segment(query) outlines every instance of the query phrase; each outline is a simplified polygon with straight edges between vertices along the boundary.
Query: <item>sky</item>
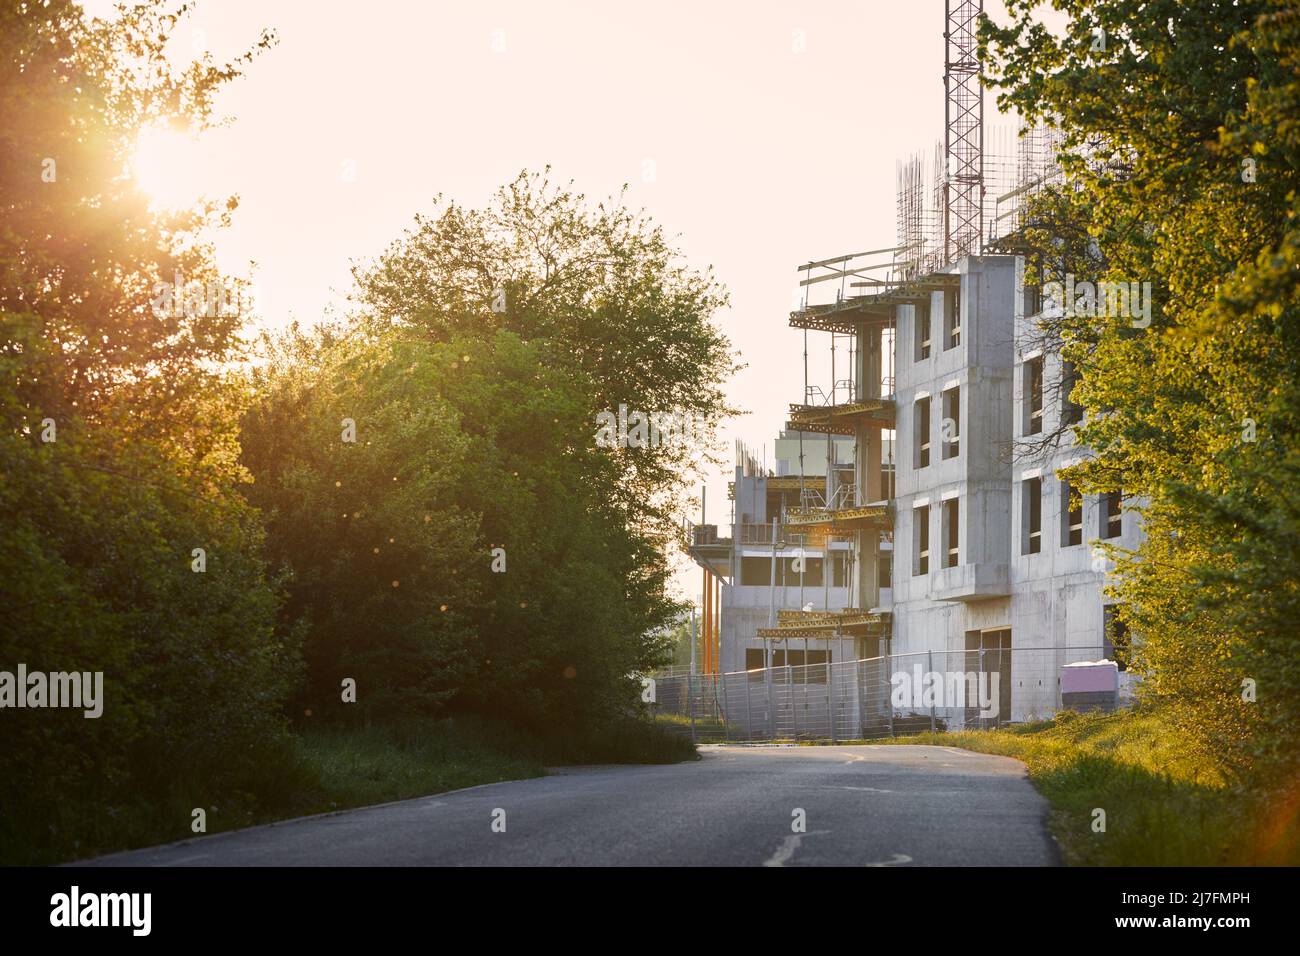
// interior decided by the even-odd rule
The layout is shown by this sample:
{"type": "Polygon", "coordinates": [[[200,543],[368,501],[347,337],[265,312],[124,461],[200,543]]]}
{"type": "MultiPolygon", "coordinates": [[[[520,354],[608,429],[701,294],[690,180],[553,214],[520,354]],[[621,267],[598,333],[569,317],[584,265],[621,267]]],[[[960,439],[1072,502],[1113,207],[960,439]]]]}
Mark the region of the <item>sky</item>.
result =
{"type": "MultiPolygon", "coordinates": [[[[737,437],[769,459],[788,404],[802,395],[801,333],[787,326],[801,262],[895,245],[896,162],[919,150],[930,152],[943,133],[944,4],[939,0],[817,0],[810,2],[664,0],[651,4],[586,0],[438,2],[202,1],[174,38],[177,56],[208,49],[220,62],[251,47],[264,27],[280,39],[219,96],[217,110],[232,121],[188,149],[172,185],[241,199],[232,225],[214,237],[222,271],[243,276],[252,262],[264,324],[313,323],[344,304],[352,262],[374,258],[440,195],[474,207],[522,170],[552,166],[552,176],[597,199],[628,186],[628,201],[663,225],[692,267],[712,267],[732,299],[717,321],[747,365],[728,386],[732,402],[747,411],[719,433],[718,449],[729,463],[737,437]]],[[[727,521],[726,473],[708,482],[709,519],[727,521]]],[[[828,336],[813,334],[813,380],[827,379],[828,336]]],[[[88,12],[106,13],[109,3],[91,0],[88,12]]]]}

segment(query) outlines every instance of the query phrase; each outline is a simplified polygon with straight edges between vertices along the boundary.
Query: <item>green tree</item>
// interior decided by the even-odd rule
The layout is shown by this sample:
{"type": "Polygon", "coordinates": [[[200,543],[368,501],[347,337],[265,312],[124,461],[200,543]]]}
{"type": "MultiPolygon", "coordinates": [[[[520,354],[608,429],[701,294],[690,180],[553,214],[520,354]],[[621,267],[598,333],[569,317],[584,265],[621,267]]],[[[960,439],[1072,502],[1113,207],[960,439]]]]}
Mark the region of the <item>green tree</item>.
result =
{"type": "Polygon", "coordinates": [[[180,270],[196,280],[216,277],[203,236],[229,209],[208,204],[169,216],[155,213],[122,170],[141,128],[160,122],[207,123],[215,90],[238,73],[239,63],[219,66],[205,59],[175,73],[162,53],[178,17],[156,3],[132,7],[113,21],[87,20],[75,3],[7,4],[0,13],[0,537],[0,667],[49,671],[104,671],[104,716],[88,721],[77,711],[6,711],[0,801],[6,808],[0,844],[34,853],[92,835],[122,803],[188,793],[216,802],[247,787],[256,763],[284,737],[279,707],[295,672],[294,651],[274,636],[275,589],[265,574],[258,517],[239,496],[237,414],[248,393],[225,367],[239,358],[241,316],[232,312],[155,308],[159,288],[180,270]]]}
{"type": "Polygon", "coordinates": [[[644,635],[673,609],[663,592],[667,570],[651,542],[630,528],[606,491],[620,477],[612,457],[591,443],[586,420],[590,399],[543,347],[498,328],[486,339],[459,334],[440,344],[390,328],[374,336],[357,326],[305,335],[295,329],[267,350],[271,360],[253,374],[260,400],[246,415],[243,433],[244,459],[256,479],[250,495],[267,516],[271,559],[292,572],[281,626],[289,633],[302,627],[310,676],[304,708],[341,716],[340,680],[357,680],[359,711],[387,715],[474,709],[546,730],[583,725],[624,709],[634,688],[628,675],[657,661],[661,643],[644,635]]]}
{"type": "Polygon", "coordinates": [[[639,686],[629,676],[661,662],[669,652],[661,630],[679,609],[666,593],[676,508],[691,468],[707,450],[706,430],[656,445],[607,449],[597,439],[601,412],[668,410],[714,423],[726,410],[718,379],[732,368],[727,346],[710,319],[725,297],[710,277],[683,267],[658,228],[620,207],[588,206],[582,198],[524,173],[481,212],[451,206],[436,220],[423,220],[372,267],[358,269],[358,313],[348,324],[307,337],[295,332],[269,349],[269,362],[253,376],[259,401],[244,421],[245,461],[256,478],[251,499],[268,514],[272,558],[292,575],[283,629],[304,626],[313,700],[338,700],[338,680],[366,667],[370,707],[409,709],[473,708],[546,730],[589,728],[634,706],[639,686]],[[341,440],[344,418],[356,425],[355,443],[341,440]]]}
{"type": "Polygon", "coordinates": [[[356,705],[367,713],[436,711],[467,679],[473,654],[472,581],[458,572],[472,563],[477,517],[458,504],[467,445],[454,411],[438,394],[440,373],[428,352],[390,338],[382,341],[325,328],[309,336],[294,328],[268,349],[268,363],[252,374],[259,401],[248,409],[242,429],[244,460],[255,478],[249,498],[267,514],[270,560],[291,572],[281,626],[287,635],[301,629],[310,674],[300,708],[325,717],[343,705],[342,681],[356,681],[356,705]]]}
{"type": "Polygon", "coordinates": [[[1227,768],[1253,780],[1288,779],[1298,760],[1292,731],[1300,712],[1300,500],[1300,267],[1300,121],[1300,6],[1292,0],[1184,3],[1173,0],[1055,0],[1070,22],[1059,37],[1035,22],[1030,2],[1010,0],[1010,24],[980,27],[990,81],[1003,90],[999,103],[1056,125],[1065,133],[1067,186],[1040,203],[1040,266],[1092,280],[1151,281],[1156,305],[1147,329],[1121,318],[1064,323],[1057,331],[1083,376],[1073,395],[1092,413],[1079,435],[1097,456],[1067,471],[1071,482],[1085,491],[1122,490],[1141,515],[1147,539],[1135,554],[1117,553],[1116,593],[1138,635],[1133,654],[1148,696],[1167,704],[1186,734],[1217,754],[1227,768]],[[1047,237],[1053,222],[1072,224],[1057,242],[1047,237]],[[1253,682],[1258,699],[1243,693],[1243,682],[1253,682]]]}
{"type": "Polygon", "coordinates": [[[481,517],[479,555],[474,570],[485,598],[479,630],[486,657],[478,679],[467,691],[468,700],[489,712],[509,714],[539,729],[591,728],[628,708],[640,689],[630,674],[650,668],[664,656],[665,644],[654,633],[676,608],[665,592],[669,569],[659,538],[624,509],[620,484],[626,476],[618,457],[594,445],[589,417],[594,397],[590,388],[581,387],[565,364],[566,353],[547,341],[525,341],[512,331],[498,329],[476,338],[461,335],[435,349],[453,369],[442,394],[457,410],[463,431],[472,437],[464,484],[467,501],[481,517]],[[491,570],[490,548],[500,547],[506,570],[491,570]]]}
{"type": "MultiPolygon", "coordinates": [[[[500,327],[526,340],[547,342],[555,359],[590,394],[589,427],[594,435],[600,412],[616,413],[621,405],[644,414],[676,412],[701,423],[701,432],[709,433],[725,415],[735,412],[725,401],[722,384],[736,368],[728,342],[711,320],[728,299],[710,272],[687,268],[659,226],[624,204],[622,197],[592,204],[569,186],[553,185],[545,173],[522,172],[479,211],[448,202],[436,216],[416,215],[414,225],[373,263],[356,268],[357,304],[374,320],[441,342],[460,332],[481,337],[500,327]]],[[[706,448],[698,439],[631,449],[614,457],[622,477],[608,493],[625,514],[666,547],[675,530],[679,500],[706,448]]]]}

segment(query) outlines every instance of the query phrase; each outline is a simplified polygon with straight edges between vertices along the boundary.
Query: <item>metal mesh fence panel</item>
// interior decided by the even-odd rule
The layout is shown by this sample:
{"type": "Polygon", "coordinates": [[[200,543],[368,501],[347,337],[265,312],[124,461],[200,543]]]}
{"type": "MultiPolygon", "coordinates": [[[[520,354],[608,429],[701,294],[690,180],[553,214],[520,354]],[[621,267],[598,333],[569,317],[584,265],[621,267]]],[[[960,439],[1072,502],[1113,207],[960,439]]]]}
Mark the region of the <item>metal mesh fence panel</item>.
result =
{"type": "Polygon", "coordinates": [[[851,661],[768,668],[722,674],[657,676],[652,711],[659,724],[704,743],[786,740],[860,740],[929,732],[993,729],[1014,723],[1048,719],[1061,710],[1108,710],[1129,705],[1131,680],[1104,664],[1067,671],[1067,666],[1098,661],[1098,647],[994,648],[918,652],[851,661]]]}

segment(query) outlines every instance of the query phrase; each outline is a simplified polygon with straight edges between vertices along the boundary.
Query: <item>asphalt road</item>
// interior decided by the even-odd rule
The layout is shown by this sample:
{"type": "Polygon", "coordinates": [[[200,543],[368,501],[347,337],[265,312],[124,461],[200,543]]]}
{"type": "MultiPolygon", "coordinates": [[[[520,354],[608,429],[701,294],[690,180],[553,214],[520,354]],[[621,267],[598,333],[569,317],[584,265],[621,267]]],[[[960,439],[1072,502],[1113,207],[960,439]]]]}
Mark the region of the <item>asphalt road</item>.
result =
{"type": "Polygon", "coordinates": [[[940,747],[904,746],[706,747],[701,761],[663,766],[568,768],[543,778],[493,784],[368,808],[311,817],[104,857],[78,865],[185,866],[337,865],[690,865],[783,866],[1049,865],[1057,863],[1056,848],[1046,829],[1047,803],[1026,780],[1024,765],[1011,759],[940,747]]]}

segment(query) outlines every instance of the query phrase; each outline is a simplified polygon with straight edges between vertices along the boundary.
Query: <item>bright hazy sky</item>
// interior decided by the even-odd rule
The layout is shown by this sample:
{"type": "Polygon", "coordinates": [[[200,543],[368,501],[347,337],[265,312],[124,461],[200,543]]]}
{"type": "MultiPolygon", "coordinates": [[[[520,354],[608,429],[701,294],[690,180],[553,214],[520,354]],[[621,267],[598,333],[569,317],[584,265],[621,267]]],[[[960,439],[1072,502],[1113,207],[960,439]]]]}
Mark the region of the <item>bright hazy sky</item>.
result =
{"type": "MultiPolygon", "coordinates": [[[[943,3],[938,0],[820,0],[805,2],[551,0],[547,2],[268,2],[264,0],[208,0],[181,28],[175,43],[210,50],[220,62],[252,45],[263,27],[276,30],[280,41],[222,94],[217,110],[233,124],[210,134],[190,174],[210,195],[241,197],[233,226],[216,236],[220,266],[240,275],[255,261],[260,310],[274,326],[295,318],[310,324],[341,303],[350,281],[349,261],[374,257],[441,193],[473,207],[522,169],[553,166],[553,179],[572,179],[589,197],[602,198],[629,184],[629,201],[663,224],[695,267],[712,266],[731,294],[731,307],[718,319],[747,366],[731,383],[733,401],[749,411],[719,436],[727,460],[735,437],[769,456],[788,403],[802,396],[801,334],[786,325],[801,261],[895,245],[895,162],[916,150],[931,151],[943,127],[943,3]],[[345,163],[355,164],[355,180],[343,182],[345,163]]],[[[709,518],[727,520],[726,475],[709,482],[709,518]]],[[[810,335],[810,350],[828,355],[828,336],[810,335]]],[[[98,14],[109,5],[91,0],[87,10],[98,14]]]]}

